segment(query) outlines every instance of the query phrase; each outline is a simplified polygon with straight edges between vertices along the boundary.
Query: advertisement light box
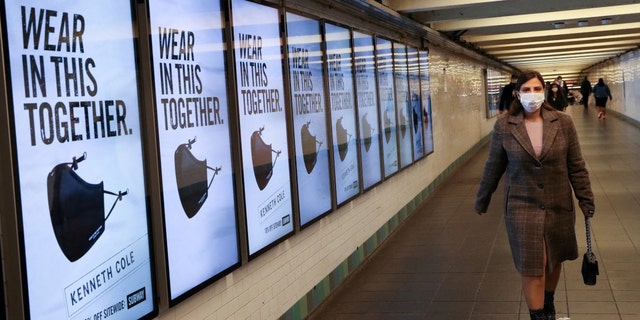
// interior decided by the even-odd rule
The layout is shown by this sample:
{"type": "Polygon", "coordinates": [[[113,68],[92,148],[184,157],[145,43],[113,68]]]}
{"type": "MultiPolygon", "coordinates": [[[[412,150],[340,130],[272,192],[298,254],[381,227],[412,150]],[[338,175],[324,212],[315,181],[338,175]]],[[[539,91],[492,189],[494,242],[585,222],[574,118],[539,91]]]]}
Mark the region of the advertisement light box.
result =
{"type": "Polygon", "coordinates": [[[360,193],[360,186],[357,144],[356,111],[354,90],[353,64],[352,59],[350,30],[330,23],[325,23],[325,32],[327,63],[331,116],[331,126],[333,138],[333,161],[335,170],[334,176],[337,204],[341,204],[360,193]]]}
{"type": "Polygon", "coordinates": [[[432,130],[431,103],[429,67],[429,51],[419,50],[418,54],[420,63],[419,62],[420,74],[420,82],[421,102],[424,127],[423,133],[424,135],[424,147],[425,155],[427,155],[434,152],[434,146],[432,130]]]}
{"type": "Polygon", "coordinates": [[[379,105],[379,113],[381,118],[382,134],[383,169],[385,178],[399,171],[398,159],[397,126],[395,100],[394,77],[393,68],[393,52],[392,43],[388,40],[381,38],[376,38],[376,49],[377,53],[376,68],[378,77],[379,105]]]}
{"type": "Polygon", "coordinates": [[[97,2],[77,1],[4,1],[7,55],[10,72],[10,104],[18,179],[19,227],[23,261],[25,312],[27,319],[135,319],[149,317],[157,312],[153,281],[142,149],[137,69],[134,45],[131,2],[119,0],[97,2]]]}
{"type": "Polygon", "coordinates": [[[291,89],[291,102],[293,118],[299,210],[301,227],[305,225],[331,210],[332,206],[329,159],[329,145],[327,125],[327,108],[325,102],[322,38],[319,21],[300,16],[292,13],[286,14],[288,58],[291,89]]]}
{"type": "Polygon", "coordinates": [[[373,36],[354,32],[354,49],[358,114],[358,120],[360,132],[360,148],[363,184],[365,190],[380,182],[382,178],[381,165],[381,153],[380,142],[381,132],[379,124],[377,88],[376,83],[373,36]]]}
{"type": "Polygon", "coordinates": [[[280,16],[277,9],[243,0],[233,0],[232,5],[233,45],[235,60],[243,174],[244,194],[249,252],[250,257],[293,232],[291,181],[289,163],[282,62],[283,55],[280,34],[280,16]]]}
{"type": "Polygon", "coordinates": [[[409,80],[409,104],[410,124],[413,141],[413,155],[414,161],[423,157],[424,155],[424,141],[423,129],[422,108],[420,78],[420,69],[418,51],[415,47],[408,47],[407,50],[408,72],[409,80]]]}
{"type": "Polygon", "coordinates": [[[226,77],[225,46],[223,39],[223,15],[219,1],[196,0],[186,3],[164,0],[149,0],[149,9],[156,110],[160,156],[166,245],[166,257],[168,269],[170,300],[174,302],[185,297],[194,288],[207,281],[223,274],[240,263],[238,233],[231,154],[226,77]]]}
{"type": "Polygon", "coordinates": [[[396,104],[397,120],[399,131],[398,137],[399,145],[400,167],[404,168],[413,162],[412,139],[410,112],[410,100],[408,79],[407,58],[407,54],[406,45],[397,42],[393,44],[394,72],[396,95],[396,104]]]}

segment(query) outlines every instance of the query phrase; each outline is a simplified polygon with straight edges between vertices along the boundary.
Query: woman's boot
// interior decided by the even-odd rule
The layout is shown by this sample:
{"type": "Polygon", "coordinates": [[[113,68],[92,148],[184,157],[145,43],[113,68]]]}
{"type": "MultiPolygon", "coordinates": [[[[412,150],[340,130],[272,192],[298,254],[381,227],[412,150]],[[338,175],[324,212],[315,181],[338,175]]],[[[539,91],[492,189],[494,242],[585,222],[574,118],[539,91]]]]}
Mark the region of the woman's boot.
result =
{"type": "Polygon", "coordinates": [[[554,291],[545,291],[544,304],[544,314],[546,318],[544,319],[549,320],[555,320],[556,318],[556,313],[554,303],[554,291]]]}
{"type": "Polygon", "coordinates": [[[545,314],[543,308],[535,310],[533,310],[529,309],[530,313],[531,320],[546,320],[545,314]]]}

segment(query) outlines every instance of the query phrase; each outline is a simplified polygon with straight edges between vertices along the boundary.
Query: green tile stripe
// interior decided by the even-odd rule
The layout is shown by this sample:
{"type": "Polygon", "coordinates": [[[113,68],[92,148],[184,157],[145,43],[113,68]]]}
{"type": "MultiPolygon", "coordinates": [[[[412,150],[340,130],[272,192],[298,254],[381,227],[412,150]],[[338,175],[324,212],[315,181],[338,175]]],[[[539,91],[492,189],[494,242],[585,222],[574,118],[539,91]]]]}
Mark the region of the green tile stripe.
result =
{"type": "Polygon", "coordinates": [[[460,166],[489,140],[489,134],[452,163],[430,184],[420,192],[393,216],[375,233],[361,245],[345,260],[339,265],[327,276],[278,319],[281,320],[292,320],[303,319],[308,316],[311,311],[320,304],[351,274],[362,264],[397,227],[412,214],[427,197],[454,171],[460,166]]]}

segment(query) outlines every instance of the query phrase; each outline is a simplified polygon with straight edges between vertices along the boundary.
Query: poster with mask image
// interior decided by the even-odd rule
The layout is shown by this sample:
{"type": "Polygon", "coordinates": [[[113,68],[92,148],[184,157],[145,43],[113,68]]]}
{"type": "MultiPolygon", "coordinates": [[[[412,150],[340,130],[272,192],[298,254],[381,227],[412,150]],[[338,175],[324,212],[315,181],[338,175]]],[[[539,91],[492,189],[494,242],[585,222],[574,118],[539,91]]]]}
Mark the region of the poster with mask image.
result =
{"type": "Polygon", "coordinates": [[[236,67],[237,94],[242,156],[244,192],[249,254],[252,255],[293,232],[290,178],[282,62],[283,57],[280,33],[280,17],[277,9],[243,0],[233,0],[232,6],[233,44],[236,67]]]}
{"type": "Polygon", "coordinates": [[[423,124],[424,128],[423,132],[424,136],[424,145],[425,155],[427,155],[434,152],[434,147],[432,130],[431,103],[430,87],[429,66],[429,52],[424,50],[419,50],[420,82],[421,101],[423,124]]]}
{"type": "Polygon", "coordinates": [[[9,107],[12,111],[19,186],[20,230],[22,245],[25,303],[27,319],[136,319],[154,315],[157,311],[153,281],[143,161],[137,72],[132,19],[132,5],[130,1],[115,0],[98,2],[68,1],[11,1],[4,2],[7,53],[12,87],[9,107]]]}
{"type": "Polygon", "coordinates": [[[413,162],[412,140],[412,135],[410,125],[410,108],[407,64],[406,45],[397,43],[393,43],[394,73],[396,93],[396,106],[398,129],[398,143],[400,162],[400,168],[404,168],[413,162]]]}
{"type": "Polygon", "coordinates": [[[149,10],[156,109],[160,155],[166,246],[170,299],[172,303],[188,295],[191,290],[204,282],[228,271],[240,263],[229,127],[225,56],[223,37],[223,14],[218,1],[197,0],[184,3],[174,0],[153,0],[149,2],[149,10]]]}
{"type": "Polygon", "coordinates": [[[421,100],[420,73],[418,50],[413,47],[407,47],[407,53],[409,86],[410,116],[410,124],[413,141],[413,157],[414,161],[423,157],[424,155],[423,129],[421,100]]]}
{"type": "Polygon", "coordinates": [[[395,102],[393,63],[393,54],[392,43],[388,40],[381,38],[376,38],[376,47],[377,55],[376,65],[379,96],[379,105],[380,123],[382,127],[382,140],[383,164],[384,176],[388,177],[399,170],[398,161],[397,128],[395,102]]]}
{"type": "Polygon", "coordinates": [[[367,189],[381,181],[382,177],[381,166],[380,141],[381,131],[379,125],[377,90],[375,79],[375,68],[373,36],[354,32],[354,49],[358,114],[358,120],[360,131],[360,144],[363,187],[367,189]]]}
{"type": "Polygon", "coordinates": [[[357,147],[356,114],[354,94],[354,85],[351,46],[351,37],[348,29],[331,24],[325,23],[325,34],[329,90],[331,113],[331,123],[333,139],[333,160],[335,171],[336,197],[338,205],[357,195],[360,189],[357,147]]]}
{"type": "Polygon", "coordinates": [[[329,143],[326,123],[327,117],[323,79],[324,75],[323,67],[322,39],[319,21],[300,16],[292,13],[286,13],[288,57],[291,89],[291,100],[294,128],[294,133],[300,221],[302,227],[332,209],[332,203],[329,164],[329,143]]]}

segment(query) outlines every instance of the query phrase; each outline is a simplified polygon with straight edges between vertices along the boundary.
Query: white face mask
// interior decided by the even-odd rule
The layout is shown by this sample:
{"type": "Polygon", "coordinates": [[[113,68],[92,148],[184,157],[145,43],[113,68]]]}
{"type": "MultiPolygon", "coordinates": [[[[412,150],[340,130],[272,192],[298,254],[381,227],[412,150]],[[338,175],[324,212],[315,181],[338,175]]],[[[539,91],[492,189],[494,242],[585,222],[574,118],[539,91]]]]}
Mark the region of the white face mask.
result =
{"type": "Polygon", "coordinates": [[[558,90],[558,88],[553,88],[551,89],[553,92],[557,92],[558,90]]]}
{"type": "Polygon", "coordinates": [[[534,112],[540,108],[545,99],[544,93],[520,93],[520,101],[525,110],[530,113],[534,112]]]}

